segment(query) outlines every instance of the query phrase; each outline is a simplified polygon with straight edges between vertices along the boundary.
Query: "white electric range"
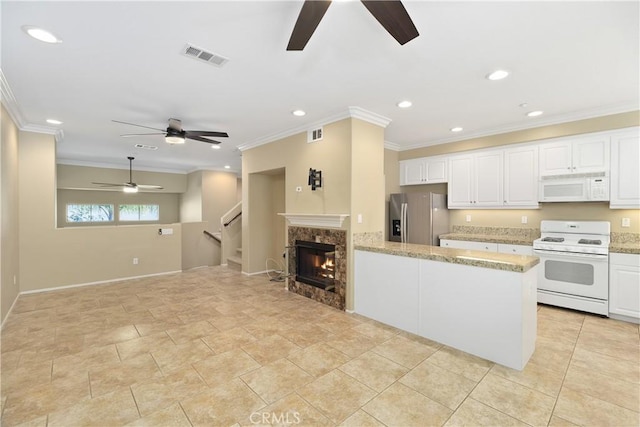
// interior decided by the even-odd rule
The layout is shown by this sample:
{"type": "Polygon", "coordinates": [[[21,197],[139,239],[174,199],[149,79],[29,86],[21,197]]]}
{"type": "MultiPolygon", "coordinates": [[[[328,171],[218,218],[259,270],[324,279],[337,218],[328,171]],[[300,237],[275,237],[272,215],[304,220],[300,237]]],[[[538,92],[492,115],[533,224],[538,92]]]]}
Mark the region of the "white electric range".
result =
{"type": "Polygon", "coordinates": [[[540,257],[540,265],[538,281],[538,301],[542,303],[574,309],[608,316],[610,223],[605,221],[541,221],[541,237],[533,242],[534,255],[540,257]]]}

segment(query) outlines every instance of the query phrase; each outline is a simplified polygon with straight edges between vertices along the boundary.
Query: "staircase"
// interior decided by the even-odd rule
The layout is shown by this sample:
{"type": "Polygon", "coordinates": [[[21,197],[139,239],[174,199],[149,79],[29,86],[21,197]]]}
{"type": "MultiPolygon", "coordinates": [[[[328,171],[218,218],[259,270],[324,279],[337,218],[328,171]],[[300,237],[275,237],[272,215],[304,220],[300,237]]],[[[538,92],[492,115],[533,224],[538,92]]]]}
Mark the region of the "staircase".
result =
{"type": "Polygon", "coordinates": [[[221,245],[221,264],[226,264],[231,268],[242,272],[242,223],[241,219],[242,211],[242,203],[240,202],[222,216],[220,226],[222,242],[221,245]]]}
{"type": "Polygon", "coordinates": [[[227,257],[227,266],[232,269],[239,271],[243,270],[242,269],[242,248],[236,248],[236,254],[227,257]]]}

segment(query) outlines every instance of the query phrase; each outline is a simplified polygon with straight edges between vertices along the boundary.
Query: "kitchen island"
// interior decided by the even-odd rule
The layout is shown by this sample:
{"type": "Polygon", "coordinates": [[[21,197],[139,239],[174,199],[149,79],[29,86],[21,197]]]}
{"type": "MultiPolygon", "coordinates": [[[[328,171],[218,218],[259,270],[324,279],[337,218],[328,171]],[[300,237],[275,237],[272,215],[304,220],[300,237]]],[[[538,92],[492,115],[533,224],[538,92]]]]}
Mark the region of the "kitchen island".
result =
{"type": "Polygon", "coordinates": [[[536,339],[537,281],[538,257],[445,248],[423,245],[389,242],[355,245],[354,276],[354,311],[361,315],[515,369],[522,370],[533,353],[536,339]]]}

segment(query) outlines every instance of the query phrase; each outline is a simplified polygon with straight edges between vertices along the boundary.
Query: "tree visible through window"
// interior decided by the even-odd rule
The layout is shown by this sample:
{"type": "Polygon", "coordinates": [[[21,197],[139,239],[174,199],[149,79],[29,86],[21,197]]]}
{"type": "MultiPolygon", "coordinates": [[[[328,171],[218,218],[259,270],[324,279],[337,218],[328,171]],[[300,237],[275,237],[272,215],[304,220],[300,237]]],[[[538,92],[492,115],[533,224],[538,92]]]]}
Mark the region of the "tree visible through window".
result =
{"type": "Polygon", "coordinates": [[[124,205],[119,205],[119,221],[159,221],[159,205],[155,204],[144,205],[132,204],[128,204],[124,205]]]}
{"type": "Polygon", "coordinates": [[[114,220],[114,206],[110,204],[66,204],[66,218],[67,222],[110,222],[114,220]]]}

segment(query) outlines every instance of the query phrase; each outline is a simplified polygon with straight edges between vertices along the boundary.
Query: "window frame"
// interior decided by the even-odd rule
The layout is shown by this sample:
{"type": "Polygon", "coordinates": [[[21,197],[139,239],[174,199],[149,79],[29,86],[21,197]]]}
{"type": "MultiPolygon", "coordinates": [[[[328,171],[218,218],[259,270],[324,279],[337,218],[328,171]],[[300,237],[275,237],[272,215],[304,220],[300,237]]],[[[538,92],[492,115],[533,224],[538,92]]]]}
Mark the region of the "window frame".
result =
{"type": "Polygon", "coordinates": [[[116,223],[115,210],[115,205],[112,203],[66,203],[65,208],[65,224],[112,224],[116,223]],[[98,207],[98,210],[102,206],[109,206],[111,211],[110,214],[110,219],[104,220],[94,220],[92,215],[91,220],[87,221],[69,221],[69,206],[90,206],[93,214],[94,207],[98,207]]]}
{"type": "Polygon", "coordinates": [[[118,203],[117,205],[118,223],[147,223],[160,222],[160,203],[118,203]],[[136,206],[138,209],[138,219],[122,219],[122,208],[125,206],[136,206]],[[143,206],[155,206],[157,213],[157,218],[153,219],[140,219],[141,211],[143,206]]]}

